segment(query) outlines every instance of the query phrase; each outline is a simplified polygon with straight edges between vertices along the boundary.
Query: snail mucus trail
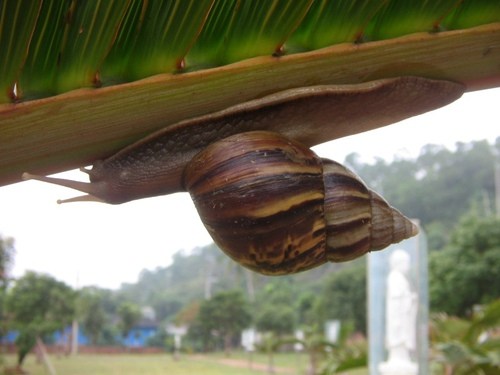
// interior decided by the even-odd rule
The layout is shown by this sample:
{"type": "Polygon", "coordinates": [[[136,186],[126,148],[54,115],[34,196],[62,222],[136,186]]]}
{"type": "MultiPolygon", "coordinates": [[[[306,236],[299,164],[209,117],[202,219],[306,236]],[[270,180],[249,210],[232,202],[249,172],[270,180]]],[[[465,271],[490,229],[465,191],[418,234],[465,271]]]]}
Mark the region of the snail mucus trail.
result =
{"type": "Polygon", "coordinates": [[[318,86],[288,90],[235,106],[219,112],[183,121],[154,133],[104,160],[96,162],[91,170],[81,169],[90,176],[90,183],[79,182],[24,173],[23,178],[40,180],[76,189],[88,194],[60,202],[97,201],[117,204],[137,199],[188,190],[205,226],[218,246],[228,255],[243,266],[267,275],[281,275],[303,271],[330,261],[339,262],[353,259],[370,251],[382,249],[418,233],[417,227],[376,193],[367,188],[357,176],[339,163],[318,157],[309,147],[342,136],[389,124],[445,105],[460,97],[464,90],[461,84],[414,77],[400,77],[354,85],[318,86]]]}

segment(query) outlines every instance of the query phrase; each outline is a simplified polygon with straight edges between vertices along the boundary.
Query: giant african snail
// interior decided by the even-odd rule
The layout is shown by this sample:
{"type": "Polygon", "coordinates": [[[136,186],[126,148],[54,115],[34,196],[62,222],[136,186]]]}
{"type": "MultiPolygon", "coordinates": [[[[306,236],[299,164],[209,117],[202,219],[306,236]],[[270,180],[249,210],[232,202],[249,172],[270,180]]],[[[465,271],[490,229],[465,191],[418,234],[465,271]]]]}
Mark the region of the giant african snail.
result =
{"type": "Polygon", "coordinates": [[[96,162],[91,170],[81,170],[89,174],[91,183],[86,183],[33,175],[25,173],[22,178],[54,183],[82,191],[88,195],[63,201],[93,200],[116,204],[142,198],[188,190],[207,229],[217,244],[231,257],[243,265],[261,273],[276,275],[302,271],[330,261],[343,261],[353,259],[369,251],[381,249],[418,233],[416,226],[363,184],[356,175],[336,162],[318,158],[308,147],[333,139],[391,123],[446,105],[461,96],[464,88],[460,84],[414,77],[401,77],[353,85],[317,86],[287,90],[229,108],[225,110],[171,125],[127,147],[106,159],[96,162]]]}

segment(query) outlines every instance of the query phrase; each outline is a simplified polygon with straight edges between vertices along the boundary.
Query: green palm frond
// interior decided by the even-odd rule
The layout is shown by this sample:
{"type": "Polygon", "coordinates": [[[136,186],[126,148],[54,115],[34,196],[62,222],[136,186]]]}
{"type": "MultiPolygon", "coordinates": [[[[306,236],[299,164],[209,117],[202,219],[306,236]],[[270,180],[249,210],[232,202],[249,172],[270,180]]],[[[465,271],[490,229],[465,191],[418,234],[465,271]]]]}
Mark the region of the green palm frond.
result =
{"type": "Polygon", "coordinates": [[[465,336],[465,340],[470,343],[477,342],[482,333],[490,329],[494,329],[500,327],[500,299],[499,299],[489,304],[485,307],[484,311],[478,312],[471,323],[469,328],[465,336]]]}
{"type": "Polygon", "coordinates": [[[496,300],[485,306],[473,316],[471,320],[460,319],[443,314],[433,315],[431,329],[431,335],[436,351],[436,361],[453,367],[455,374],[497,374],[500,368],[500,341],[496,332],[499,326],[500,316],[500,300],[496,300]]]}
{"type": "Polygon", "coordinates": [[[24,170],[47,173],[82,165],[104,156],[145,134],[183,119],[207,113],[284,89],[315,84],[353,83],[401,75],[415,75],[463,82],[470,90],[500,86],[500,3],[496,0],[453,0],[404,2],[393,0],[296,0],[148,0],[0,0],[0,184],[16,182],[24,170]]]}
{"type": "Polygon", "coordinates": [[[268,56],[280,51],[285,44],[291,51],[316,49],[341,43],[385,40],[413,33],[463,29],[500,21],[500,3],[496,1],[466,1],[454,0],[401,2],[364,0],[322,1],[255,0],[251,1],[225,0],[169,1],[115,0],[70,0],[60,1],[2,0],[1,4],[2,16],[0,23],[2,50],[0,61],[3,70],[0,80],[1,92],[8,93],[16,82],[24,98],[48,96],[77,88],[109,83],[131,81],[157,74],[182,71],[185,59],[190,62],[186,68],[218,66],[257,56],[268,56]]]}

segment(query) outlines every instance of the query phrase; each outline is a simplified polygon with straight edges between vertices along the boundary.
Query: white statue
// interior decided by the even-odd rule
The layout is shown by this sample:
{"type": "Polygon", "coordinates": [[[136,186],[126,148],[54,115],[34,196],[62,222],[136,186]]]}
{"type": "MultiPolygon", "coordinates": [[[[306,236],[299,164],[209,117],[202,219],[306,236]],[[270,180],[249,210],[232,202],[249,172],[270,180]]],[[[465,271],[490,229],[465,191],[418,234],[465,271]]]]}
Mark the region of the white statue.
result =
{"type": "Polygon", "coordinates": [[[418,367],[416,363],[411,360],[410,353],[416,349],[416,323],[417,301],[416,293],[412,292],[409,281],[407,277],[410,267],[410,258],[407,252],[403,250],[397,249],[390,255],[390,272],[387,279],[386,312],[386,347],[388,351],[388,360],[379,365],[379,370],[382,375],[412,375],[418,373],[418,367]]]}

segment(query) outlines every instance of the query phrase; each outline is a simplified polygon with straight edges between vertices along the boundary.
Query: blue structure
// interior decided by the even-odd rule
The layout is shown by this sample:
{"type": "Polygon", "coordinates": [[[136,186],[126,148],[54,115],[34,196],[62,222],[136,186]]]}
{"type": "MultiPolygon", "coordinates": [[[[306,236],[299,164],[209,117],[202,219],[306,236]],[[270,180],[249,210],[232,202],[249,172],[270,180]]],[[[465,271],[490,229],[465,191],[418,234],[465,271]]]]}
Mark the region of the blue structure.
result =
{"type": "Polygon", "coordinates": [[[0,337],[0,344],[5,345],[14,343],[18,335],[18,332],[16,331],[8,331],[6,335],[2,337],[0,337]]]}
{"type": "Polygon", "coordinates": [[[142,347],[147,346],[148,340],[152,337],[157,334],[159,328],[157,323],[152,321],[143,320],[131,329],[125,338],[121,338],[121,342],[123,346],[130,347],[142,347]]]}
{"type": "MultiPolygon", "coordinates": [[[[73,327],[69,326],[64,329],[65,330],[55,332],[52,337],[53,343],[58,344],[69,344],[68,339],[69,341],[72,333],[72,328],[73,327]]],[[[78,329],[78,337],[77,341],[79,346],[83,346],[90,345],[90,340],[84,333],[82,329],[78,329]]]]}
{"type": "MultiPolygon", "coordinates": [[[[143,320],[131,329],[125,338],[120,335],[116,337],[116,342],[124,346],[129,347],[138,348],[147,346],[149,339],[158,333],[159,329],[158,323],[150,320],[143,320]]],[[[52,343],[59,345],[67,345],[71,337],[72,327],[68,326],[63,330],[55,332],[52,336],[52,343]]],[[[18,331],[9,331],[4,337],[0,338],[0,343],[5,345],[8,344],[14,344],[18,335],[18,331]]],[[[91,341],[82,328],[78,329],[78,346],[87,346],[91,345],[91,341]]]]}

